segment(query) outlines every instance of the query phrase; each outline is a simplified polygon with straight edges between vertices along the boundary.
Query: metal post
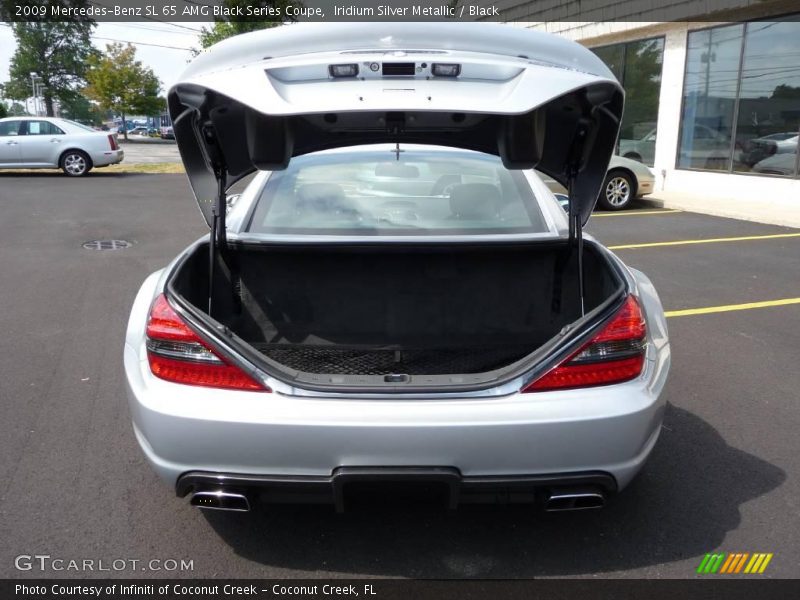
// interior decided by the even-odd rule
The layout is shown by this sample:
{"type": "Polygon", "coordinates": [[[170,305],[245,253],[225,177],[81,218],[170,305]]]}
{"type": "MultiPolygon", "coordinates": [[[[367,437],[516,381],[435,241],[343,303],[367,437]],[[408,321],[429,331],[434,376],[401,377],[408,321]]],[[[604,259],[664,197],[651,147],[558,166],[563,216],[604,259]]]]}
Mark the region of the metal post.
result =
{"type": "Polygon", "coordinates": [[[36,82],[35,78],[32,73],[31,80],[32,84],[33,100],[33,108],[34,116],[38,116],[38,106],[37,99],[36,82]]]}

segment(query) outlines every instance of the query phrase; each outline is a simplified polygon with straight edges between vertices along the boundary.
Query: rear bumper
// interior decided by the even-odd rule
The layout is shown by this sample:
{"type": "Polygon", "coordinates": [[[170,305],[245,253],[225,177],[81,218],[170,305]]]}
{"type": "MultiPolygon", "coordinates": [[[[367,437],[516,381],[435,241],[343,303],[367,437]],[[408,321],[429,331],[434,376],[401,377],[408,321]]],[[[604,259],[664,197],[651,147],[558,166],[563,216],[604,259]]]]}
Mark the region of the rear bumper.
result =
{"type": "Polygon", "coordinates": [[[120,149],[112,151],[105,151],[93,154],[91,158],[94,166],[99,167],[120,163],[124,158],[124,150],[120,149]]]}
{"type": "Polygon", "coordinates": [[[269,393],[224,391],[173,384],[153,377],[147,364],[131,346],[125,346],[125,367],[128,393],[137,440],[154,469],[170,485],[184,490],[186,473],[200,472],[212,477],[242,474],[247,480],[309,478],[327,485],[339,468],[440,467],[454,468],[469,486],[475,477],[532,478],[601,472],[610,476],[618,489],[624,488],[644,464],[658,437],[665,404],[659,398],[669,366],[668,345],[657,352],[651,346],[651,357],[641,377],[624,384],[580,390],[507,395],[502,397],[406,399],[315,398],[269,393]]]}
{"type": "Polygon", "coordinates": [[[637,197],[639,197],[650,194],[654,191],[655,182],[655,178],[650,178],[638,177],[637,197]]]}
{"type": "Polygon", "coordinates": [[[351,486],[362,484],[391,484],[400,489],[417,485],[432,487],[437,486],[444,492],[448,508],[455,508],[462,503],[489,502],[539,502],[553,490],[571,489],[596,490],[604,497],[618,491],[615,479],[607,473],[595,472],[530,476],[481,476],[464,477],[458,469],[450,467],[389,467],[339,467],[330,476],[258,476],[222,473],[190,472],[181,476],[176,483],[176,495],[181,497],[198,492],[224,489],[228,492],[240,493],[249,499],[267,502],[318,503],[333,504],[340,513],[345,509],[345,492],[351,486]]]}

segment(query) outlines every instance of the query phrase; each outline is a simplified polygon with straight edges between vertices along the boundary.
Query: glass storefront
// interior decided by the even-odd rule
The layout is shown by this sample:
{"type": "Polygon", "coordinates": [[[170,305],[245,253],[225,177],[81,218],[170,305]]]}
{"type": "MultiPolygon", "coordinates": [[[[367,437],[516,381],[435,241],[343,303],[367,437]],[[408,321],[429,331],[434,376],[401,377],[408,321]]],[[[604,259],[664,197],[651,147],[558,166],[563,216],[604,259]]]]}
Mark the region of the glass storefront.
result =
{"type": "Polygon", "coordinates": [[[626,100],[617,151],[619,155],[638,160],[652,167],[654,162],[657,121],[664,46],[664,37],[659,37],[591,49],[607,64],[626,90],[626,100]]]}
{"type": "Polygon", "coordinates": [[[678,168],[796,177],[798,173],[800,121],[800,21],[752,22],[694,31],[689,34],[683,100],[680,140],[677,159],[678,168]]]}

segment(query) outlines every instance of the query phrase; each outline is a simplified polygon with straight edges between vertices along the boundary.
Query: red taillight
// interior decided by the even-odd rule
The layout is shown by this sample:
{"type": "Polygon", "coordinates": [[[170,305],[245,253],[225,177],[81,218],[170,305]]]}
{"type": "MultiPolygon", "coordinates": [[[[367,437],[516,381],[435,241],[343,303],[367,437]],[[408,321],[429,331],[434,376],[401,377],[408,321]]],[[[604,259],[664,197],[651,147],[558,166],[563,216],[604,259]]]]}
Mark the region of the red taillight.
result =
{"type": "Polygon", "coordinates": [[[152,373],[158,377],[172,382],[190,385],[240,390],[270,391],[237,367],[227,363],[220,357],[198,336],[192,331],[169,304],[164,295],[160,294],[152,305],[146,330],[148,360],[152,373]]]}
{"type": "Polygon", "coordinates": [[[110,149],[115,152],[118,148],[118,146],[116,140],[113,134],[109,134],[108,136],[108,140],[110,145],[110,149]]]}
{"type": "Polygon", "coordinates": [[[585,387],[624,382],[634,378],[640,374],[643,368],[646,345],[646,327],[643,315],[638,302],[634,296],[628,296],[625,302],[612,319],[601,331],[579,350],[563,362],[526,387],[521,391],[528,392],[585,387]]]}

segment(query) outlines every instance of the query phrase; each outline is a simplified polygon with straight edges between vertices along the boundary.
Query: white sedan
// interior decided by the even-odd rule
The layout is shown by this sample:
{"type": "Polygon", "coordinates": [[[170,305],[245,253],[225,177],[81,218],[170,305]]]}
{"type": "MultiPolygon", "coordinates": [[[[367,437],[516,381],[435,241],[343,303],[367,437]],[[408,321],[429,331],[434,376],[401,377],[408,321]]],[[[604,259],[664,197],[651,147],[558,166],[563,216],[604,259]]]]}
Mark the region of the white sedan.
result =
{"type": "Polygon", "coordinates": [[[96,131],[88,127],[66,119],[45,117],[13,117],[0,120],[0,168],[61,168],[66,175],[76,177],[86,175],[93,167],[102,167],[121,162],[124,157],[124,151],[120,148],[114,135],[107,132],[96,131]]]}

